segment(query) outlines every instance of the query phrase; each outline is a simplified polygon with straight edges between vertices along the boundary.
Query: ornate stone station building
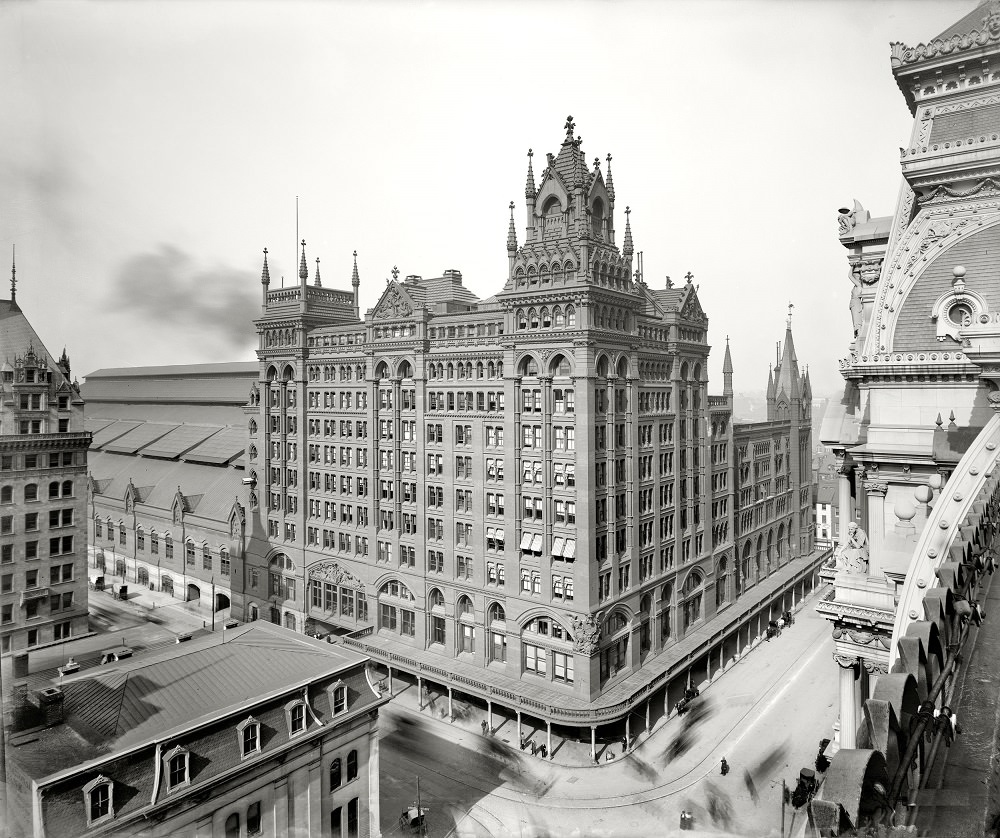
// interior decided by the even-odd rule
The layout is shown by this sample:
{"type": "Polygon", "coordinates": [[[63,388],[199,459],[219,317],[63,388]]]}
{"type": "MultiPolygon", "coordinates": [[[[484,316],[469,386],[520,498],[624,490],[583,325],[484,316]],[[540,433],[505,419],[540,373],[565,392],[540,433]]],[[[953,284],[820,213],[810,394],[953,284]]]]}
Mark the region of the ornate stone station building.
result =
{"type": "MultiPolygon", "coordinates": [[[[812,823],[831,836],[864,825],[919,825],[923,834],[984,834],[987,823],[960,833],[955,819],[969,816],[979,785],[928,806],[927,782],[941,775],[935,761],[953,741],[956,726],[949,722],[967,680],[959,677],[963,644],[982,619],[985,584],[993,570],[1000,502],[1000,232],[1000,3],[981,4],[927,45],[892,47],[892,72],[914,119],[911,139],[901,151],[903,181],[894,215],[875,219],[859,204],[840,211],[840,240],[848,252],[854,338],[840,367],[846,383],[840,410],[826,417],[821,437],[840,457],[840,559],[831,574],[835,587],[819,608],[832,623],[840,676],[839,748],[811,810],[812,823]]],[[[963,718],[976,709],[962,705],[963,718]]]]}
{"type": "Polygon", "coordinates": [[[457,269],[432,278],[393,273],[378,303],[363,316],[358,307],[359,273],[355,265],[351,292],[324,287],[318,269],[311,278],[303,243],[298,285],[273,289],[265,256],[258,352],[260,375],[246,407],[248,508],[246,562],[240,598],[246,619],[265,618],[299,630],[331,634],[377,661],[391,690],[395,676],[439,692],[512,716],[573,728],[585,736],[633,734],[664,716],[689,685],[710,682],[760,637],[770,618],[798,603],[814,588],[821,559],[811,544],[810,379],[799,371],[790,325],[768,387],[768,421],[743,426],[732,423],[732,362],[727,345],[722,395],[707,394],[708,322],[692,280],[654,290],[641,278],[627,209],[617,211],[610,162],[587,162],[569,119],[565,138],[536,181],[529,152],[522,243],[511,211],[507,237],[507,280],[494,296],[481,301],[465,287],[457,269]]]}

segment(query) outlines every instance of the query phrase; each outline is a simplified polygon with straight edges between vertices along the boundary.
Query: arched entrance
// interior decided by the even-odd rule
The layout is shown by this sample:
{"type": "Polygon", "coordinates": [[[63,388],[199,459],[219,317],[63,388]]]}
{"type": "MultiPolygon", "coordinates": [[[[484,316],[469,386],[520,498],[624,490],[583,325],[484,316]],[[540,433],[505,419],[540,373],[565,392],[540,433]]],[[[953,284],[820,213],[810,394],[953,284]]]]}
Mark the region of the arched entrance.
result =
{"type": "Polygon", "coordinates": [[[149,585],[149,576],[148,569],[143,566],[139,566],[137,573],[137,580],[138,584],[145,585],[149,585]]]}
{"type": "Polygon", "coordinates": [[[200,601],[201,595],[200,587],[190,582],[187,587],[187,592],[186,601],[191,602],[196,602],[200,601]]]}
{"type": "Polygon", "coordinates": [[[174,592],[174,589],[172,577],[168,576],[161,576],[161,589],[163,593],[167,593],[173,596],[174,592]]]}
{"type": "Polygon", "coordinates": [[[285,627],[294,631],[296,628],[296,619],[294,614],[290,612],[286,612],[284,622],[285,627]]]}
{"type": "Polygon", "coordinates": [[[115,559],[115,575],[124,578],[125,576],[125,563],[124,559],[115,559]]]}
{"type": "Polygon", "coordinates": [[[217,611],[221,611],[230,607],[230,599],[227,595],[220,593],[216,593],[215,610],[217,611]]]}
{"type": "Polygon", "coordinates": [[[247,618],[249,622],[256,621],[259,617],[259,613],[258,606],[254,603],[249,605],[247,614],[247,618]]]}

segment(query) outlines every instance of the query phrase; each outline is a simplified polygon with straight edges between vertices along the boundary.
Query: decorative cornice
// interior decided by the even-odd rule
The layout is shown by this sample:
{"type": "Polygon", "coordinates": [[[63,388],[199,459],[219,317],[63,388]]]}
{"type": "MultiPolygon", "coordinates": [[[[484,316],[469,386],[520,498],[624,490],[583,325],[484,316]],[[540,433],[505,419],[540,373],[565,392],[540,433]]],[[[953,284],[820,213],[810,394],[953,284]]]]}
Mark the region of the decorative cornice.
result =
{"type": "Polygon", "coordinates": [[[955,53],[960,53],[990,44],[1000,42],[1000,14],[995,5],[984,6],[983,28],[963,35],[957,34],[945,39],[936,39],[928,43],[911,47],[901,42],[894,42],[891,46],[891,64],[894,71],[909,65],[934,58],[947,57],[955,53]]]}
{"type": "Polygon", "coordinates": [[[847,628],[840,626],[833,628],[832,635],[835,640],[840,640],[846,636],[854,643],[862,646],[877,645],[887,650],[890,648],[891,642],[890,636],[884,633],[871,631],[863,629],[847,628]]]}
{"type": "Polygon", "coordinates": [[[888,664],[872,660],[862,657],[861,662],[866,672],[872,675],[884,675],[888,673],[888,664]]]}

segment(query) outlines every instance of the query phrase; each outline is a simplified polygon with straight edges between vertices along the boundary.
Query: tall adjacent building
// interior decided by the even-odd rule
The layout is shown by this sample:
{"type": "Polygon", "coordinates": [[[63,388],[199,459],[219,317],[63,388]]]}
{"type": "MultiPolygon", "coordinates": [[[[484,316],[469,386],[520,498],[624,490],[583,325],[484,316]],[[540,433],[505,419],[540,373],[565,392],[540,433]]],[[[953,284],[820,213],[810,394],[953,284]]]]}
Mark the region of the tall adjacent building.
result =
{"type": "Polygon", "coordinates": [[[61,641],[87,630],[86,499],[87,451],[91,436],[84,428],[84,405],[77,383],[71,380],[70,362],[65,350],[58,359],[48,352],[16,301],[16,273],[13,267],[10,300],[0,300],[0,517],[0,651],[16,653],[61,641]]]}
{"type": "MultiPolygon", "coordinates": [[[[848,254],[852,324],[847,354],[840,364],[846,387],[840,405],[830,405],[821,438],[838,455],[840,532],[837,539],[855,565],[836,573],[834,591],[819,609],[832,622],[840,680],[839,746],[820,798],[813,807],[814,824],[821,829],[843,829],[888,821],[884,814],[897,810],[897,824],[915,822],[922,834],[985,834],[989,827],[987,792],[965,780],[992,770],[977,747],[965,748],[962,739],[946,753],[962,766],[963,798],[941,798],[925,809],[918,790],[932,773],[931,750],[920,742],[948,734],[942,725],[946,706],[961,715],[966,729],[994,735],[993,694],[985,715],[978,715],[981,702],[951,677],[969,629],[983,617],[976,600],[985,595],[980,585],[997,558],[1000,496],[996,451],[1000,441],[1000,286],[997,255],[1000,238],[1000,2],[981,3],[931,41],[915,46],[892,44],[891,71],[914,120],[910,138],[901,149],[902,182],[893,215],[875,218],[858,202],[839,211],[839,237],[848,254]]],[[[996,672],[970,675],[966,683],[989,684],[996,672]]],[[[943,781],[934,773],[936,786],[952,782],[946,768],[943,781]]],[[[966,653],[981,663],[991,657],[966,653]]]]}
{"type": "Polygon", "coordinates": [[[570,710],[578,724],[623,718],[634,704],[667,694],[666,686],[692,647],[701,678],[713,676],[751,640],[745,622],[725,648],[701,649],[691,633],[708,620],[725,632],[738,596],[766,612],[803,584],[812,544],[810,527],[808,378],[799,373],[789,326],[783,358],[769,394],[769,422],[741,431],[732,422],[732,361],[727,351],[723,396],[708,395],[708,321],[690,274],[679,287],[651,288],[638,270],[628,210],[617,209],[610,156],[588,165],[570,118],[563,142],[536,180],[530,151],[525,187],[524,238],[519,243],[513,202],[507,234],[508,279],[496,295],[481,301],[465,287],[457,269],[432,278],[392,275],[377,305],[360,318],[356,259],[351,293],[323,287],[318,267],[311,279],[303,241],[298,285],[272,289],[265,252],[258,352],[261,376],[247,403],[247,477],[250,482],[245,615],[311,631],[352,632],[346,641],[416,678],[461,679],[464,692],[493,702],[531,697],[531,712],[551,722],[570,710]],[[738,504],[737,443],[755,483],[738,504]],[[735,516],[746,512],[748,531],[743,539],[735,516]]]}

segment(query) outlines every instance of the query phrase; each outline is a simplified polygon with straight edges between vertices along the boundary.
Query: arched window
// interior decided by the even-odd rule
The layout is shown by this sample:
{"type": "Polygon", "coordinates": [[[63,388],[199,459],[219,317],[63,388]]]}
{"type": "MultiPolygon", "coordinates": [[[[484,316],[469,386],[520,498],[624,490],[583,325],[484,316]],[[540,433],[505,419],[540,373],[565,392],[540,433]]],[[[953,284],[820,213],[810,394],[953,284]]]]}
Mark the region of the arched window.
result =
{"type": "Polygon", "coordinates": [[[560,328],[565,327],[566,322],[564,313],[560,306],[556,306],[554,310],[553,319],[555,328],[560,328]]]}
{"type": "Polygon", "coordinates": [[[660,608],[659,612],[660,630],[660,640],[661,646],[672,636],[671,617],[671,608],[673,596],[673,587],[671,583],[665,583],[661,589],[660,594],[660,608]]]}
{"type": "Polygon", "coordinates": [[[492,623],[495,622],[505,622],[505,611],[502,605],[495,603],[490,606],[488,612],[488,622],[492,623]]]}
{"type": "Polygon", "coordinates": [[[347,773],[346,780],[349,782],[357,778],[358,774],[358,754],[357,750],[351,750],[348,755],[347,760],[347,773]]]}
{"type": "Polygon", "coordinates": [[[413,379],[413,370],[412,366],[408,360],[404,360],[399,364],[398,373],[399,377],[403,379],[413,379]]]}
{"type": "Polygon", "coordinates": [[[538,375],[538,365],[534,357],[529,355],[522,359],[519,369],[519,374],[523,377],[534,377],[538,375]]]}
{"type": "Polygon", "coordinates": [[[226,818],[225,825],[225,838],[240,838],[241,833],[240,826],[240,815],[237,813],[233,813],[226,818]]]}
{"type": "MultiPolygon", "coordinates": [[[[0,488],[0,503],[9,504],[13,502],[12,497],[12,486],[7,485],[0,488]]],[[[58,492],[58,483],[55,483],[56,488],[58,492]]]]}
{"type": "Polygon", "coordinates": [[[727,576],[728,568],[728,561],[725,556],[719,560],[716,572],[716,604],[717,608],[727,600],[728,590],[728,580],[727,576]]]}
{"type": "Polygon", "coordinates": [[[516,313],[516,328],[519,330],[525,330],[528,326],[528,322],[525,313],[523,309],[518,309],[516,313]]]}
{"type": "Polygon", "coordinates": [[[435,588],[429,592],[428,601],[430,608],[439,608],[443,609],[445,604],[443,592],[439,589],[435,588]]]}
{"type": "Polygon", "coordinates": [[[572,375],[572,366],[570,362],[565,356],[560,354],[553,359],[550,369],[552,374],[556,376],[568,376],[572,375]]]}
{"type": "Polygon", "coordinates": [[[640,655],[643,656],[650,651],[652,646],[651,633],[651,627],[652,595],[648,593],[642,597],[640,604],[640,655]]]}
{"type": "Polygon", "coordinates": [[[539,319],[537,311],[533,307],[528,311],[529,327],[534,330],[539,328],[539,319]]]}
{"type": "Polygon", "coordinates": [[[547,307],[543,307],[540,312],[541,324],[541,328],[550,328],[552,324],[550,312],[547,307]]]}
{"type": "Polygon", "coordinates": [[[592,233],[595,238],[604,239],[604,203],[599,197],[595,199],[591,209],[591,219],[592,233]]]}
{"type": "Polygon", "coordinates": [[[37,484],[27,484],[24,488],[24,500],[27,502],[38,501],[38,488],[37,484]]]}
{"type": "Polygon", "coordinates": [[[464,595],[459,598],[457,606],[457,612],[460,617],[474,617],[474,609],[472,601],[470,597],[464,595]]]}
{"type": "Polygon", "coordinates": [[[339,788],[342,783],[342,763],[340,758],[336,758],[331,762],[330,769],[330,784],[331,790],[339,788]]]}
{"type": "Polygon", "coordinates": [[[690,573],[685,581],[681,591],[682,601],[680,605],[683,622],[683,630],[685,634],[689,627],[701,619],[702,615],[702,602],[703,598],[702,589],[703,578],[697,568],[690,573]]]}

